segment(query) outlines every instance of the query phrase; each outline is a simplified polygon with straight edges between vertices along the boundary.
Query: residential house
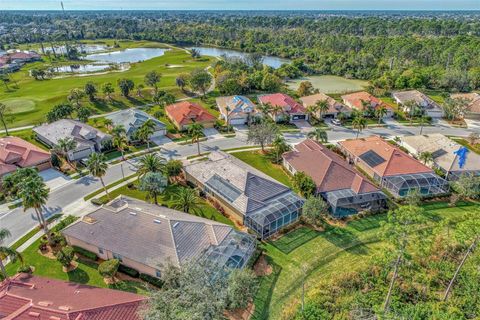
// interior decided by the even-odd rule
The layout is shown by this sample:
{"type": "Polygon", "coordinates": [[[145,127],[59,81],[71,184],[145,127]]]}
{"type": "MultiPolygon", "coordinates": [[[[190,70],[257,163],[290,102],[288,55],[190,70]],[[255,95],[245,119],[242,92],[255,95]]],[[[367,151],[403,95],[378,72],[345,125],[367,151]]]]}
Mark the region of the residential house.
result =
{"type": "Polygon", "coordinates": [[[402,91],[394,92],[392,95],[393,98],[398,105],[402,107],[403,111],[407,113],[411,113],[412,112],[408,106],[410,102],[414,102],[426,115],[436,118],[440,118],[443,117],[444,113],[442,108],[428,96],[417,90],[411,90],[407,91],[402,91]]]}
{"type": "MultiPolygon", "coordinates": [[[[336,118],[339,113],[342,113],[350,117],[351,112],[351,108],[350,108],[343,104],[337,101],[331,97],[323,93],[317,93],[317,94],[301,97],[300,100],[305,108],[306,109],[313,106],[316,106],[318,102],[322,101],[326,101],[328,108],[327,112],[323,110],[322,117],[327,117],[336,118]]],[[[318,118],[320,118],[320,111],[317,111],[315,115],[318,118]]]]}
{"type": "Polygon", "coordinates": [[[45,320],[95,320],[104,319],[127,320],[140,320],[139,312],[146,301],[146,297],[131,293],[118,290],[99,288],[81,284],[36,276],[23,273],[0,282],[0,318],[7,320],[26,320],[30,319],[45,320]]]}
{"type": "Polygon", "coordinates": [[[12,52],[9,51],[7,55],[11,62],[12,63],[25,64],[23,63],[38,61],[41,59],[40,55],[34,51],[21,51],[17,50],[12,52]]]}
{"type": "Polygon", "coordinates": [[[433,161],[427,164],[442,171],[446,176],[448,180],[454,180],[463,174],[469,174],[480,175],[480,156],[474,152],[470,151],[465,147],[439,133],[432,133],[434,134],[411,136],[405,136],[401,138],[402,144],[407,150],[418,158],[422,153],[427,152],[432,154],[433,161]]]}
{"type": "Polygon", "coordinates": [[[308,115],[305,107],[286,94],[280,93],[271,94],[263,95],[258,96],[259,103],[263,105],[269,104],[274,108],[278,108],[278,111],[274,111],[270,112],[270,116],[277,122],[281,121],[287,118],[289,122],[293,122],[297,121],[308,120],[308,115]]]}
{"type": "Polygon", "coordinates": [[[80,160],[86,158],[93,152],[99,152],[103,150],[105,143],[111,140],[111,136],[96,129],[89,125],[76,120],[68,119],[62,119],[52,123],[43,125],[33,128],[33,130],[36,134],[36,138],[52,148],[56,147],[60,139],[73,139],[76,143],[76,147],[68,152],[67,156],[70,161],[80,160]]]}
{"type": "Polygon", "coordinates": [[[155,125],[153,134],[150,138],[161,137],[166,134],[166,125],[162,122],[151,116],[145,112],[137,109],[125,109],[106,116],[106,118],[111,120],[114,125],[120,125],[124,127],[126,131],[127,136],[131,141],[135,133],[147,120],[151,120],[155,125]]]}
{"type": "Polygon", "coordinates": [[[186,130],[188,126],[194,123],[198,123],[202,124],[206,128],[213,127],[217,119],[212,115],[203,107],[196,103],[188,101],[183,101],[173,104],[169,105],[165,107],[166,114],[176,127],[180,130],[186,130]]]}
{"type": "Polygon", "coordinates": [[[350,215],[367,210],[375,212],[386,208],[387,202],[387,197],[382,191],[367,179],[351,165],[340,156],[320,143],[313,140],[308,139],[296,145],[292,151],[288,152],[283,155],[283,166],[293,175],[298,172],[303,172],[312,178],[316,185],[316,194],[320,195],[329,205],[331,213],[334,217],[341,217],[350,215]]]}
{"type": "Polygon", "coordinates": [[[51,168],[51,157],[50,153],[45,151],[38,147],[20,138],[11,136],[0,138],[0,177],[13,172],[20,168],[32,167],[36,168],[40,171],[51,168]]]}
{"type": "Polygon", "coordinates": [[[349,94],[343,95],[341,97],[345,105],[351,109],[355,109],[359,111],[366,112],[370,109],[375,110],[380,107],[385,107],[387,112],[385,117],[390,117],[394,114],[392,108],[381,100],[367,92],[361,91],[362,92],[357,92],[349,94]]]}
{"type": "Polygon", "coordinates": [[[214,259],[215,263],[225,267],[240,268],[244,267],[255,249],[255,239],[250,235],[237,231],[230,226],[194,215],[147,203],[136,199],[120,196],[109,203],[86,215],[80,220],[64,229],[62,233],[65,237],[68,244],[76,246],[95,253],[101,259],[119,259],[122,264],[143,273],[160,278],[163,268],[169,264],[179,266],[191,261],[202,258],[214,259]]]}
{"type": "Polygon", "coordinates": [[[339,142],[339,146],[349,160],[369,175],[383,187],[387,189],[396,197],[403,197],[407,195],[409,191],[415,189],[425,196],[433,196],[448,193],[448,182],[442,178],[435,174],[433,170],[392,144],[377,136],[371,136],[366,138],[349,140],[339,142]]]}
{"type": "Polygon", "coordinates": [[[223,119],[231,125],[239,125],[248,124],[257,113],[255,105],[248,97],[237,95],[234,96],[228,96],[220,97],[216,98],[216,103],[219,110],[223,119]]]}
{"type": "Polygon", "coordinates": [[[462,98],[467,100],[469,104],[468,105],[466,114],[463,116],[467,119],[478,120],[480,120],[480,94],[476,93],[458,93],[456,94],[452,94],[451,97],[454,98],[462,98]]]}
{"type": "Polygon", "coordinates": [[[262,239],[270,237],[284,227],[298,221],[304,201],[287,187],[238,159],[226,153],[220,151],[216,151],[209,154],[207,159],[183,166],[187,181],[197,186],[211,199],[219,204],[231,218],[242,223],[253,231],[262,239]]]}

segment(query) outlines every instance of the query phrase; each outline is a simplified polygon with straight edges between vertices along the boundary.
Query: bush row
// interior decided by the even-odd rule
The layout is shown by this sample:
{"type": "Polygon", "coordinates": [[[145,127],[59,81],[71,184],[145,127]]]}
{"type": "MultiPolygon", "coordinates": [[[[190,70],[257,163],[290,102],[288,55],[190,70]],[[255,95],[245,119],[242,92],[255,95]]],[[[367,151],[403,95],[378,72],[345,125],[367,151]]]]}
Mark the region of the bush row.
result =
{"type": "Polygon", "coordinates": [[[98,258],[98,256],[94,253],[85,249],[81,248],[82,247],[73,246],[74,252],[79,254],[89,259],[96,261],[98,258]]]}

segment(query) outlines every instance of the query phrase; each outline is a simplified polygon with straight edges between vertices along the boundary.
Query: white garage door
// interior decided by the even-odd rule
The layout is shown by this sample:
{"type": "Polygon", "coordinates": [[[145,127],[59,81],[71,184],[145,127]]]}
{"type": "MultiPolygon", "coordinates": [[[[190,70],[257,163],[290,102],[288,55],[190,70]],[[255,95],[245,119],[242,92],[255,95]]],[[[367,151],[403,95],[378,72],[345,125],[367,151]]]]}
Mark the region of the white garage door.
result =
{"type": "Polygon", "coordinates": [[[152,136],[153,137],[160,137],[165,135],[166,133],[166,129],[162,129],[164,130],[159,130],[155,132],[154,133],[152,136]]]}
{"type": "Polygon", "coordinates": [[[232,125],[242,125],[246,123],[246,120],[243,118],[237,118],[235,119],[230,119],[229,121],[231,126],[232,125]]]}

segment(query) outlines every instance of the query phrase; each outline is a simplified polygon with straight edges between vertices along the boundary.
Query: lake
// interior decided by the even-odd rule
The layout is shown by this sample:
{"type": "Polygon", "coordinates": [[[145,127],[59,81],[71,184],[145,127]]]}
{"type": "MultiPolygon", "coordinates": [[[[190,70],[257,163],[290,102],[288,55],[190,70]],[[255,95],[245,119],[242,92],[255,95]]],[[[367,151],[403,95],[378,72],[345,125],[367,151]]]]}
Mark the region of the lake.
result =
{"type": "Polygon", "coordinates": [[[85,55],[84,59],[96,61],[106,63],[133,63],[147,60],[164,55],[168,49],[160,48],[130,48],[125,50],[85,55]]]}
{"type": "MultiPolygon", "coordinates": [[[[245,58],[249,53],[231,49],[227,49],[210,47],[199,47],[195,46],[193,47],[187,47],[188,50],[194,49],[198,50],[201,55],[217,57],[221,57],[223,55],[230,57],[238,57],[245,58]]],[[[283,58],[272,56],[263,56],[263,63],[276,69],[280,67],[283,64],[287,63],[287,64],[291,62],[291,60],[283,58]]]]}
{"type": "Polygon", "coordinates": [[[60,66],[52,67],[49,69],[53,72],[60,73],[82,73],[97,72],[107,70],[111,68],[111,66],[107,64],[84,64],[82,65],[72,65],[60,66]]]}
{"type": "Polygon", "coordinates": [[[369,84],[368,81],[353,79],[349,79],[337,76],[327,75],[322,75],[320,76],[315,76],[305,77],[298,79],[292,80],[287,83],[289,87],[294,90],[297,90],[300,83],[304,81],[310,81],[315,89],[319,89],[322,93],[344,93],[364,90],[369,84]]]}

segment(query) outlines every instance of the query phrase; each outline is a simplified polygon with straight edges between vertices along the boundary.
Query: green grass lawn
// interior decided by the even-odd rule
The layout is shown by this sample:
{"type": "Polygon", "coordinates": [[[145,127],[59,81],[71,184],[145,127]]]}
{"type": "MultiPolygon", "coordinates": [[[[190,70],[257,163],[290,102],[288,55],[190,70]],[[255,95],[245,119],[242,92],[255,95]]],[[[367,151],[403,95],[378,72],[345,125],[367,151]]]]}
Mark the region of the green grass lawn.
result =
{"type": "Polygon", "coordinates": [[[280,182],[289,187],[291,187],[291,183],[289,175],[286,173],[281,165],[272,164],[266,155],[261,154],[261,151],[245,151],[241,152],[236,152],[231,154],[255,168],[270,176],[280,182]]]}
{"type": "MultiPolygon", "coordinates": [[[[219,212],[209,204],[206,201],[202,200],[202,206],[200,211],[197,215],[205,218],[227,224],[233,226],[233,222],[219,212]]],[[[146,201],[146,192],[136,189],[138,188],[132,189],[126,185],[121,187],[110,192],[111,197],[114,198],[120,195],[123,195],[142,200],[142,201],[146,201]]],[[[158,197],[158,201],[159,205],[164,205],[168,207],[173,207],[173,195],[182,187],[178,185],[169,185],[165,190],[163,194],[158,197]]],[[[106,201],[107,199],[106,195],[100,198],[101,200],[106,201]]]]}
{"type": "Polygon", "coordinates": [[[480,154],[480,144],[477,144],[473,145],[469,143],[466,139],[458,138],[452,138],[453,140],[461,145],[466,147],[478,154],[480,154]]]}
{"type": "MultiPolygon", "coordinates": [[[[145,74],[153,70],[163,74],[158,88],[168,91],[178,97],[186,97],[175,84],[175,79],[178,74],[192,71],[197,68],[205,68],[213,62],[213,58],[204,57],[198,60],[192,59],[189,54],[180,49],[173,49],[166,52],[165,55],[142,62],[132,64],[130,70],[123,72],[114,72],[106,74],[77,77],[69,77],[39,81],[34,80],[28,73],[33,67],[41,67],[44,62],[39,62],[27,65],[18,72],[14,73],[11,87],[9,91],[2,89],[0,93],[0,100],[13,108],[14,119],[10,126],[15,127],[39,123],[44,121],[45,114],[56,104],[65,102],[70,90],[74,88],[82,88],[87,82],[91,81],[99,86],[110,81],[115,87],[116,92],[112,102],[100,98],[92,104],[86,98],[83,104],[91,108],[94,112],[99,114],[152,102],[148,99],[136,97],[134,91],[129,99],[119,96],[119,90],[116,84],[118,79],[125,78],[131,79],[137,84],[143,83],[145,74]],[[172,69],[171,65],[181,66],[172,69]],[[18,88],[15,88],[14,82],[18,83],[18,88]]],[[[131,42],[119,42],[121,49],[136,46],[131,42]]],[[[148,42],[139,42],[137,47],[148,46],[148,42]]],[[[150,43],[152,47],[158,43],[150,43]]]]}
{"type": "MultiPolygon", "coordinates": [[[[307,292],[313,290],[317,282],[339,272],[350,272],[358,270],[367,265],[371,256],[386,245],[379,237],[380,223],[385,220],[386,214],[381,214],[353,221],[344,227],[330,227],[322,232],[314,231],[306,227],[301,227],[292,231],[275,241],[268,241],[261,244],[267,255],[267,259],[273,267],[274,272],[270,275],[260,278],[261,285],[255,299],[255,312],[252,319],[281,319],[283,311],[295,309],[300,302],[303,272],[302,265],[306,271],[306,284],[307,292]]],[[[426,214],[431,221],[432,225],[446,218],[463,219],[465,214],[474,214],[480,210],[480,204],[470,204],[460,203],[455,207],[450,207],[445,203],[425,204],[426,214]]]]}

